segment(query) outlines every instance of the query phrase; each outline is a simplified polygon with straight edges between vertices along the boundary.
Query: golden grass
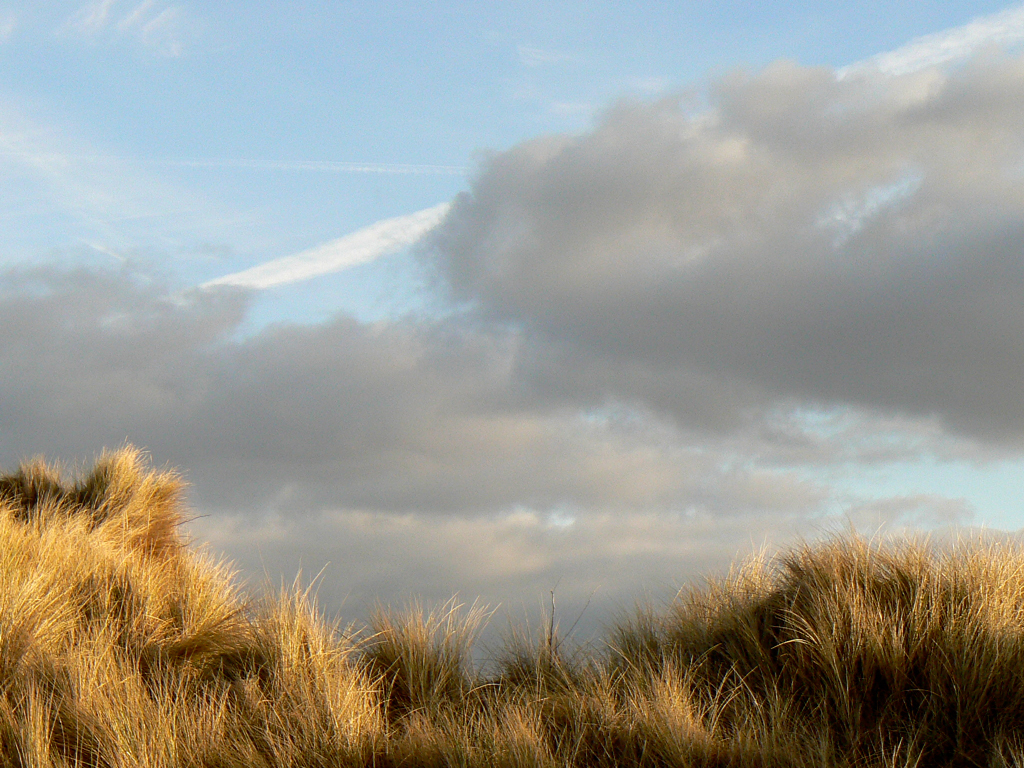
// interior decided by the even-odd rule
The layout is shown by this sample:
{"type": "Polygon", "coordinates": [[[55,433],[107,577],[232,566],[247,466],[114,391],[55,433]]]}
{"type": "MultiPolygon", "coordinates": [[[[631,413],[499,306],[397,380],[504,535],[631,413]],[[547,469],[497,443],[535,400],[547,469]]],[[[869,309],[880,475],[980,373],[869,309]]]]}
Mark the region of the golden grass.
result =
{"type": "Polygon", "coordinates": [[[451,603],[433,612],[380,610],[361,633],[326,623],[299,585],[275,595],[251,598],[239,590],[231,569],[181,540],[181,483],[173,473],[152,471],[133,448],[103,455],[89,475],[70,480],[39,460],[0,478],[0,766],[52,766],[551,766],[1024,766],[1024,552],[1009,545],[962,543],[942,550],[914,541],[869,542],[852,534],[746,562],[726,577],[685,591],[664,611],[641,608],[610,629],[603,649],[570,652],[551,635],[536,640],[514,631],[489,670],[472,667],[472,648],[486,614],[451,603]]]}

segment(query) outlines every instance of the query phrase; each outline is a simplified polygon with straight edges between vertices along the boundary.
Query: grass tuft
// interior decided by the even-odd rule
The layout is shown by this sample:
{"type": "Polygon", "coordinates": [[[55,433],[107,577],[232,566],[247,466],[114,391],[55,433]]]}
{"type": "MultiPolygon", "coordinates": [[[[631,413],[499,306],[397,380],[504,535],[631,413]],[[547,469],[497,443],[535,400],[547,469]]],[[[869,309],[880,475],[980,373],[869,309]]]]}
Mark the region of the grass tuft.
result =
{"type": "Polygon", "coordinates": [[[488,614],[450,602],[434,610],[380,608],[364,630],[325,622],[309,589],[294,587],[256,598],[241,591],[231,567],[188,545],[178,531],[184,510],[179,476],[150,469],[142,453],[129,448],[102,455],[91,472],[75,478],[37,459],[0,478],[0,767],[79,768],[285,766],[495,766],[543,768],[621,766],[796,767],[1024,766],[1024,552],[1015,546],[973,540],[940,549],[920,540],[869,541],[851,534],[746,561],[721,578],[685,590],[663,610],[642,605],[610,628],[603,646],[573,649],[557,637],[553,614],[543,638],[513,627],[490,668],[473,667],[473,647],[488,614]]]}
{"type": "Polygon", "coordinates": [[[417,603],[402,613],[380,606],[371,621],[372,634],[363,643],[361,657],[369,675],[377,681],[382,694],[382,702],[386,717],[392,724],[415,715],[441,714],[461,706],[475,686],[470,652],[475,639],[487,616],[486,612],[476,605],[464,612],[462,606],[452,599],[437,610],[426,612],[417,603]]]}

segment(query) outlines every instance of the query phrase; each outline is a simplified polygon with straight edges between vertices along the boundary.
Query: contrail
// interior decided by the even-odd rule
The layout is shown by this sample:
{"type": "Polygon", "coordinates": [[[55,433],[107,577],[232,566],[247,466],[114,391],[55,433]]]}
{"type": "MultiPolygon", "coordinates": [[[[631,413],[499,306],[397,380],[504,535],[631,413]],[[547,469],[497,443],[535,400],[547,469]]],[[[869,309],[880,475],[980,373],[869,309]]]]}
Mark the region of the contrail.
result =
{"type": "Polygon", "coordinates": [[[300,281],[365,263],[414,243],[439,224],[450,209],[450,202],[407,215],[383,220],[338,239],[299,253],[283,257],[203,283],[200,287],[204,289],[222,285],[264,289],[300,281]]]}
{"type": "Polygon", "coordinates": [[[978,17],[964,25],[916,38],[897,49],[877,55],[837,70],[837,76],[842,79],[850,75],[873,69],[887,74],[896,75],[906,74],[940,64],[967,58],[983,45],[1010,45],[1024,42],[1024,6],[1017,6],[990,15],[978,17]]]}

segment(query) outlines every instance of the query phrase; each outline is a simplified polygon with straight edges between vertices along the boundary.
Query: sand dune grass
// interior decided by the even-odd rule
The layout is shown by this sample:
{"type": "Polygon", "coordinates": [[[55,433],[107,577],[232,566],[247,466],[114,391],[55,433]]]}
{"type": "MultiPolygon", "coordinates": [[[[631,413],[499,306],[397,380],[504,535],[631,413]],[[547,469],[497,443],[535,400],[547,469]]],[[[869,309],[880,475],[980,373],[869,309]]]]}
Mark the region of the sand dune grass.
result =
{"type": "Polygon", "coordinates": [[[450,604],[435,611],[383,609],[360,631],[326,623],[301,588],[255,598],[242,592],[229,568],[181,539],[181,483],[173,473],[152,471],[136,450],[106,454],[81,478],[65,478],[57,468],[36,461],[0,478],[0,766],[831,766],[1024,766],[1024,553],[1009,545],[965,543],[941,550],[910,541],[869,542],[850,534],[744,563],[726,577],[685,591],[665,610],[641,608],[609,630],[605,647],[572,651],[548,638],[512,637],[488,669],[473,669],[471,648],[486,614],[450,604]]]}

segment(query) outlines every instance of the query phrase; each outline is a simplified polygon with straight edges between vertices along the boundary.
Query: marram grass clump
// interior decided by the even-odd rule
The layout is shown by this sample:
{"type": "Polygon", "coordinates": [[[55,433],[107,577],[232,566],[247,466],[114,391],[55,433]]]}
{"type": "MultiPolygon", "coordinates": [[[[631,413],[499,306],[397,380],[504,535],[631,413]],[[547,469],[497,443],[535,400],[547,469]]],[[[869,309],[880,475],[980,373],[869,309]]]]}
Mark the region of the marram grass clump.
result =
{"type": "Polygon", "coordinates": [[[177,532],[181,517],[181,483],[175,474],[149,471],[136,450],[103,455],[89,476],[66,483],[55,469],[38,461],[0,479],[0,759],[5,766],[180,766],[365,765],[382,725],[373,682],[355,658],[355,644],[318,619],[303,593],[253,603],[242,597],[225,566],[187,548],[177,532]]]}
{"type": "Polygon", "coordinates": [[[36,461],[0,478],[0,766],[580,766],[1024,766],[1024,552],[1007,545],[961,544],[941,550],[913,542],[870,543],[851,534],[745,563],[727,577],[684,592],[665,610],[639,609],[609,630],[605,646],[568,654],[550,631],[540,640],[514,633],[491,668],[477,671],[471,663],[473,642],[485,615],[450,604],[437,611],[382,609],[361,633],[325,623],[302,589],[252,599],[239,589],[230,570],[181,539],[181,481],[172,473],[152,471],[136,450],[104,454],[88,476],[68,480],[55,468],[36,461]]]}

